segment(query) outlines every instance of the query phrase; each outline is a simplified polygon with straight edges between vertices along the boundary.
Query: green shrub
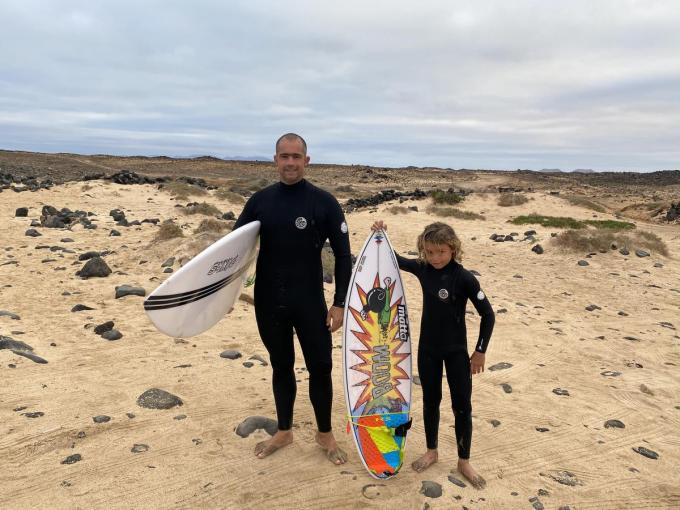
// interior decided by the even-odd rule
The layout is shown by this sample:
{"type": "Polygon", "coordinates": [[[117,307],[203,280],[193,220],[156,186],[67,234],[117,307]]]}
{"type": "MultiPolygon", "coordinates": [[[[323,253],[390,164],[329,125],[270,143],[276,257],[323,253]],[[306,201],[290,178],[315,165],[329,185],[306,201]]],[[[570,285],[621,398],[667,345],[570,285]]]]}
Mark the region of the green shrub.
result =
{"type": "Polygon", "coordinates": [[[485,216],[472,212],[468,211],[464,211],[456,208],[450,207],[443,207],[431,206],[427,208],[427,212],[434,215],[444,217],[451,217],[459,219],[468,220],[485,220],[485,216]]]}
{"type": "Polygon", "coordinates": [[[637,231],[625,234],[609,230],[567,230],[551,240],[553,244],[571,251],[586,252],[625,248],[631,251],[643,249],[658,253],[665,256],[669,254],[667,246],[659,237],[652,233],[643,231],[637,231]]]}
{"type": "Polygon", "coordinates": [[[498,200],[498,205],[503,207],[516,206],[526,203],[530,200],[524,195],[516,193],[502,193],[498,200]]]}
{"type": "Polygon", "coordinates": [[[154,238],[154,241],[163,241],[175,238],[180,238],[185,236],[181,228],[171,220],[166,220],[161,224],[159,229],[154,238]]]}
{"type": "Polygon", "coordinates": [[[445,204],[452,205],[460,203],[464,197],[460,194],[456,193],[452,191],[435,190],[431,194],[432,199],[435,204],[445,204]]]}
{"type": "Polygon", "coordinates": [[[220,216],[221,214],[219,209],[213,205],[205,202],[188,205],[188,206],[181,210],[186,214],[191,215],[196,214],[200,214],[210,216],[220,216]]]}

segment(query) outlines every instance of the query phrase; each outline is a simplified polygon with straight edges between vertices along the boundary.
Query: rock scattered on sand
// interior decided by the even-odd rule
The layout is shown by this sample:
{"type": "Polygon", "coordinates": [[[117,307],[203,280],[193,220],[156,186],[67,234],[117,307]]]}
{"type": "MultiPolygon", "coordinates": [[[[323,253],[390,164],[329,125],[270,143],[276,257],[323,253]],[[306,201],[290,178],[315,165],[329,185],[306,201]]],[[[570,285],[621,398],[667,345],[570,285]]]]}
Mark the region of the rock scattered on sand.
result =
{"type": "Polygon", "coordinates": [[[646,251],[641,249],[637,249],[635,252],[637,256],[641,258],[650,256],[650,253],[646,251]]]}
{"type": "Polygon", "coordinates": [[[657,460],[659,457],[658,453],[654,451],[648,449],[642,446],[638,446],[640,447],[636,447],[632,448],[635,452],[641,455],[650,459],[657,460]]]}
{"type": "Polygon", "coordinates": [[[33,228],[26,230],[25,235],[25,236],[34,237],[38,237],[43,235],[40,232],[33,228]]]}
{"type": "Polygon", "coordinates": [[[622,429],[625,428],[625,424],[619,420],[615,419],[610,419],[605,422],[604,425],[605,428],[618,428],[622,429]]]}
{"type": "Polygon", "coordinates": [[[173,419],[179,421],[183,420],[187,418],[187,415],[183,414],[179,414],[181,415],[174,416],[173,419]]]}
{"type": "Polygon", "coordinates": [[[584,308],[588,311],[590,311],[601,310],[601,306],[600,308],[599,306],[594,304],[591,304],[587,306],[584,308]]]}
{"type": "Polygon", "coordinates": [[[247,437],[256,430],[261,429],[266,431],[269,435],[273,436],[278,430],[278,425],[276,421],[270,418],[259,416],[251,416],[242,421],[235,429],[236,434],[243,438],[247,437]]]}
{"type": "Polygon", "coordinates": [[[532,247],[531,251],[539,255],[544,253],[544,249],[543,248],[540,244],[537,244],[532,247]]]}
{"type": "Polygon", "coordinates": [[[19,207],[21,208],[17,208],[15,212],[15,217],[27,217],[28,213],[28,208],[26,207],[19,207]]]}
{"type": "Polygon", "coordinates": [[[61,464],[73,464],[82,460],[82,456],[79,454],[74,454],[69,456],[62,461],[61,460],[61,464]]]}
{"type": "Polygon", "coordinates": [[[268,362],[261,356],[256,354],[254,355],[253,355],[248,359],[253,360],[255,360],[259,362],[260,362],[261,366],[268,366],[268,362]]]}
{"type": "Polygon", "coordinates": [[[240,352],[233,350],[226,350],[221,353],[220,352],[220,357],[233,360],[242,357],[242,355],[240,352]]]}
{"type": "Polygon", "coordinates": [[[551,429],[544,427],[535,427],[535,430],[542,433],[547,432],[551,429]]]}
{"type": "Polygon", "coordinates": [[[419,493],[423,494],[427,497],[432,498],[438,498],[442,496],[442,487],[439,483],[431,481],[422,481],[422,485],[419,493]]]}
{"type": "Polygon", "coordinates": [[[77,312],[87,310],[92,310],[96,309],[83,304],[76,304],[73,308],[72,306],[71,312],[77,312]]]}
{"type": "Polygon", "coordinates": [[[149,409],[169,409],[173,407],[183,405],[183,401],[178,397],[164,390],[156,388],[153,388],[146,391],[138,397],[137,404],[141,407],[149,409]]]}
{"type": "Polygon", "coordinates": [[[580,266],[585,267],[585,266],[589,266],[589,263],[586,261],[584,260],[580,260],[576,263],[580,266]]]}
{"type": "Polygon", "coordinates": [[[108,321],[106,322],[96,326],[94,329],[94,333],[98,335],[102,335],[104,332],[112,330],[114,326],[114,322],[112,321],[108,321]]]}
{"type": "Polygon", "coordinates": [[[161,267],[165,268],[167,267],[171,267],[173,266],[175,262],[175,258],[173,257],[171,257],[166,260],[162,265],[161,263],[161,267]]]}
{"type": "Polygon", "coordinates": [[[141,453],[145,452],[149,450],[149,446],[145,444],[134,444],[130,451],[133,453],[141,453]]]}
{"type": "Polygon", "coordinates": [[[421,381],[419,376],[417,375],[416,375],[412,377],[412,381],[414,385],[420,386],[421,385],[421,381]]]}
{"type": "Polygon", "coordinates": [[[76,275],[82,278],[99,277],[105,277],[109,276],[113,272],[110,268],[106,263],[101,257],[93,257],[86,262],[82,269],[76,272],[76,275]]]}
{"type": "Polygon", "coordinates": [[[623,247],[624,248],[619,249],[619,253],[625,256],[626,256],[630,254],[629,250],[627,248],[623,247]]]}
{"type": "Polygon", "coordinates": [[[496,371],[508,369],[514,366],[510,363],[506,362],[500,362],[489,367],[488,370],[492,371],[496,371]]]}
{"type": "Polygon", "coordinates": [[[38,411],[34,412],[22,413],[22,415],[28,418],[38,418],[44,416],[45,413],[40,411],[38,411]]]}
{"type": "Polygon", "coordinates": [[[569,391],[565,389],[560,388],[556,388],[551,391],[554,393],[554,394],[562,396],[570,396],[569,391]]]}
{"type": "Polygon", "coordinates": [[[93,417],[93,422],[98,424],[110,422],[111,418],[110,416],[103,415],[100,415],[93,417]]]}
{"type": "Polygon", "coordinates": [[[512,393],[512,388],[510,384],[506,383],[502,383],[501,386],[503,390],[506,394],[508,394],[512,393]]]}
{"type": "Polygon", "coordinates": [[[575,474],[565,470],[566,471],[557,471],[549,474],[550,478],[563,485],[572,486],[583,485],[583,483],[577,478],[575,474]]]}
{"type": "Polygon", "coordinates": [[[455,485],[459,487],[464,488],[466,487],[466,484],[462,481],[454,476],[450,474],[448,477],[448,480],[455,485]]]}
{"type": "Polygon", "coordinates": [[[532,503],[534,510],[544,510],[544,507],[538,497],[531,497],[533,498],[529,498],[529,502],[532,503]]]}
{"type": "MultiPolygon", "coordinates": [[[[15,340],[11,337],[0,335],[0,350],[5,349],[10,350],[15,354],[26,358],[40,364],[47,364],[47,361],[33,353],[33,348],[29,345],[23,342],[15,340]]],[[[15,334],[21,333],[17,331],[12,333],[15,334]]]]}
{"type": "Polygon", "coordinates": [[[495,419],[490,419],[489,422],[494,428],[498,427],[501,423],[499,420],[495,419]]]}
{"type": "Polygon", "coordinates": [[[12,312],[6,311],[4,310],[0,310],[0,317],[4,317],[4,316],[8,317],[13,320],[20,320],[20,316],[12,312]]]}
{"type": "Polygon", "coordinates": [[[130,295],[145,297],[146,293],[145,289],[141,287],[136,287],[125,284],[123,285],[115,287],[115,299],[117,299],[130,295]]]}
{"type": "Polygon", "coordinates": [[[641,384],[639,387],[639,388],[641,392],[651,396],[655,396],[654,395],[653,391],[648,388],[645,384],[641,384]]]}
{"type": "Polygon", "coordinates": [[[102,255],[100,252],[96,251],[87,251],[87,252],[80,254],[78,258],[79,261],[86,261],[91,259],[95,257],[101,257],[102,255]]]}
{"type": "Polygon", "coordinates": [[[109,233],[109,236],[112,237],[116,237],[121,236],[121,234],[118,230],[112,229],[111,229],[109,233]]]}
{"type": "Polygon", "coordinates": [[[602,372],[601,371],[601,375],[607,377],[617,377],[621,375],[621,373],[617,371],[613,371],[607,370],[602,372]]]}
{"type": "Polygon", "coordinates": [[[242,363],[244,367],[249,368],[253,367],[254,365],[254,363],[249,361],[246,361],[242,363]]]}
{"type": "Polygon", "coordinates": [[[112,329],[110,330],[105,332],[101,334],[101,337],[109,341],[113,341],[121,339],[123,337],[122,333],[118,330],[116,329],[112,329]]]}

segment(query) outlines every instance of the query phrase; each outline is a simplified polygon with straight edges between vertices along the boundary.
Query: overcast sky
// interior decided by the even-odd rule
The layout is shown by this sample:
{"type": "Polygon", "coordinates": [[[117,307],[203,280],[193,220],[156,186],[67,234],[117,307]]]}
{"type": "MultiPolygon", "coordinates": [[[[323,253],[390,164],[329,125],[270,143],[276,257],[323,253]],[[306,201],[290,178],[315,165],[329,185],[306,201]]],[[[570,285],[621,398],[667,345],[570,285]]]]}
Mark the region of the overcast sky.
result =
{"type": "Polygon", "coordinates": [[[401,166],[433,166],[454,168],[531,169],[659,170],[680,168],[680,1],[630,0],[472,0],[345,0],[341,2],[312,1],[140,0],[0,0],[0,148],[32,151],[185,156],[210,155],[271,158],[276,137],[291,130],[306,137],[312,162],[401,166]]]}

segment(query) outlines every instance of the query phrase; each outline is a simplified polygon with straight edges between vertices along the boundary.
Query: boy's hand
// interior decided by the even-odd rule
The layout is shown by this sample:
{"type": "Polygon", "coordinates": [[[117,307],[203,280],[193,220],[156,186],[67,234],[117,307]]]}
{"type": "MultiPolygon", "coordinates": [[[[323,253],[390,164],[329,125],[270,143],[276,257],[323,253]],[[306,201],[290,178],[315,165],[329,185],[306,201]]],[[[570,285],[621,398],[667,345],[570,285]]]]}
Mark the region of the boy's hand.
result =
{"type": "Polygon", "coordinates": [[[371,227],[371,230],[376,231],[381,230],[385,230],[387,229],[387,225],[381,220],[376,220],[371,227]]]}
{"type": "Polygon", "coordinates": [[[485,354],[477,351],[476,351],[470,356],[471,368],[471,373],[476,374],[480,373],[484,371],[485,361],[485,354]]]}
{"type": "Polygon", "coordinates": [[[343,308],[335,306],[333,306],[329,309],[326,320],[326,324],[330,332],[334,332],[342,326],[343,320],[343,308]]]}

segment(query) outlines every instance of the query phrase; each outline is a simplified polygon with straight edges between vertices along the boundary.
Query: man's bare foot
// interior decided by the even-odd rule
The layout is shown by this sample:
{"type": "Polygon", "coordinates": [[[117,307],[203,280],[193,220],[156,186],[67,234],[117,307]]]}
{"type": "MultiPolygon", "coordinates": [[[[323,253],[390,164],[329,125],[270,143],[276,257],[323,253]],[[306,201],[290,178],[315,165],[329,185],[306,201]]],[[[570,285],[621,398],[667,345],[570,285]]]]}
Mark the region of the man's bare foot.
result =
{"type": "Polygon", "coordinates": [[[347,455],[337,444],[332,432],[322,433],[317,431],[316,436],[316,442],[325,450],[327,458],[335,465],[339,465],[344,464],[347,460],[347,455]]]}
{"type": "Polygon", "coordinates": [[[470,464],[469,460],[463,459],[459,459],[457,468],[460,473],[469,481],[474,488],[478,489],[482,489],[486,486],[486,482],[484,478],[480,476],[470,464]]]}
{"type": "Polygon", "coordinates": [[[256,457],[261,459],[266,457],[277,451],[279,449],[292,443],[293,439],[293,435],[291,430],[278,430],[271,439],[257,443],[254,450],[256,457]]]}
{"type": "Polygon", "coordinates": [[[419,473],[423,471],[433,464],[438,461],[438,453],[436,449],[428,449],[427,452],[418,459],[412,463],[412,467],[415,471],[419,473]]]}

